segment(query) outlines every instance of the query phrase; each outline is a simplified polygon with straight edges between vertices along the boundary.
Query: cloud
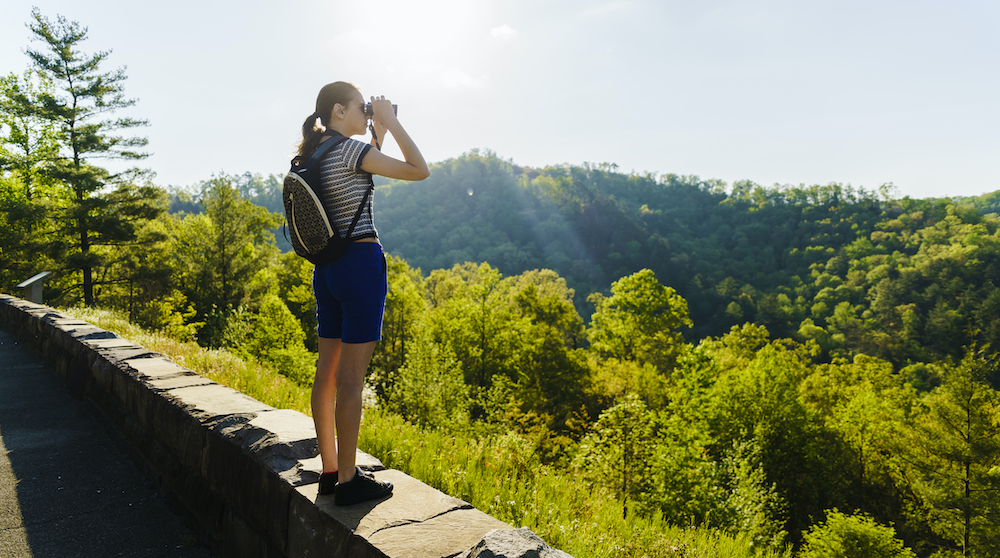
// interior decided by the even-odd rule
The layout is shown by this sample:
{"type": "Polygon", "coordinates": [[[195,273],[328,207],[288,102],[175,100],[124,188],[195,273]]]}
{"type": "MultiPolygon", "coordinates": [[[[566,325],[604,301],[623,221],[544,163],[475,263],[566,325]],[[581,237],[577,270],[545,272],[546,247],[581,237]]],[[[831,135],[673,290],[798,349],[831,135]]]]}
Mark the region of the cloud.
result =
{"type": "Polygon", "coordinates": [[[509,26],[505,24],[498,27],[493,28],[489,31],[493,37],[499,40],[508,41],[515,39],[519,33],[509,26]]]}
{"type": "Polygon", "coordinates": [[[480,79],[475,79],[458,69],[453,67],[449,67],[442,70],[439,75],[441,83],[450,88],[458,87],[471,88],[476,88],[484,86],[487,80],[487,76],[481,76],[480,79]]]}

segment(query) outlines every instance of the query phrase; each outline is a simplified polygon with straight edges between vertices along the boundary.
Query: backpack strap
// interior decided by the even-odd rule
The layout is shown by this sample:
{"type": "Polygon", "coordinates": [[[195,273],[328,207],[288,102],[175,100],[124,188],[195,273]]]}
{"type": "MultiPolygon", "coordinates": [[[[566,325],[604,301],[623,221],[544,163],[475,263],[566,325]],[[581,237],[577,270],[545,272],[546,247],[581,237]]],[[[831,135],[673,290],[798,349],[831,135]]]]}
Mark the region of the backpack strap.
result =
{"type": "Polygon", "coordinates": [[[344,238],[349,241],[352,234],[362,214],[369,196],[374,189],[374,183],[370,181],[370,185],[366,191],[362,199],[358,209],[353,219],[351,224],[345,234],[344,238]]]}
{"type": "Polygon", "coordinates": [[[338,133],[335,134],[320,144],[314,151],[309,160],[319,160],[329,151],[349,138],[338,133]]]}

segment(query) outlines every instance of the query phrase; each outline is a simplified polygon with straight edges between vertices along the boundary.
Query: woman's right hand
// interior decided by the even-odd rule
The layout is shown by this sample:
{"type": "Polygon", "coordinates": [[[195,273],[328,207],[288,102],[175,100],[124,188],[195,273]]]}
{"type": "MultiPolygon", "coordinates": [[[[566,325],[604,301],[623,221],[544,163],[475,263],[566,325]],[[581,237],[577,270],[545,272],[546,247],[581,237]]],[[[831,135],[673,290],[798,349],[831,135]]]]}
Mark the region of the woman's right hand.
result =
{"type": "Polygon", "coordinates": [[[390,101],[381,96],[371,98],[373,117],[377,131],[381,125],[391,133],[405,160],[403,161],[390,157],[375,149],[371,150],[362,160],[361,169],[370,173],[393,178],[413,181],[425,179],[430,173],[429,168],[419,150],[397,119],[390,101]]]}
{"type": "Polygon", "coordinates": [[[391,129],[393,123],[398,124],[398,121],[392,107],[391,101],[387,100],[384,96],[374,97],[370,97],[373,111],[373,120],[375,121],[376,127],[381,126],[385,129],[391,129]]]}

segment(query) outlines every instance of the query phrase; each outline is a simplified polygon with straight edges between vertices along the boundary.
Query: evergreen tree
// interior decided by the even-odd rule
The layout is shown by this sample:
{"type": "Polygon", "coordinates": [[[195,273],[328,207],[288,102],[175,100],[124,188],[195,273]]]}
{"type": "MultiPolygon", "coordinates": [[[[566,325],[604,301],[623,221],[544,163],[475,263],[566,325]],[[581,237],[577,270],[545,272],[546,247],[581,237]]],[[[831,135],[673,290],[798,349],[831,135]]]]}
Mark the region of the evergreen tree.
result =
{"type": "Polygon", "coordinates": [[[85,304],[93,306],[95,299],[96,271],[106,265],[109,253],[98,248],[104,246],[121,246],[135,241],[138,222],[157,216],[163,209],[157,202],[160,191],[150,186],[135,187],[133,183],[148,178],[148,172],[133,168],[116,174],[92,162],[96,159],[138,160],[148,156],[134,149],[146,146],[146,138],[122,136],[119,132],[146,125],[146,121],[129,118],[112,118],[112,113],[133,106],[135,101],[124,97],[124,67],[109,72],[101,69],[111,51],[84,54],[78,47],[87,37],[87,29],[59,15],[53,23],[35,7],[29,27],[43,48],[26,50],[36,70],[52,87],[51,91],[44,90],[39,103],[30,103],[26,96],[20,110],[50,124],[58,131],[59,155],[45,171],[50,178],[68,190],[59,209],[50,214],[51,221],[60,225],[61,239],[49,243],[54,256],[81,274],[80,286],[85,304]]]}
{"type": "Polygon", "coordinates": [[[995,364],[972,348],[967,352],[961,363],[956,366],[941,365],[944,383],[924,398],[922,411],[918,412],[900,449],[915,472],[914,487],[928,511],[927,521],[935,532],[953,543],[964,556],[995,556],[1000,546],[1000,518],[997,514],[997,501],[1000,494],[1000,395],[985,382],[995,364]]]}

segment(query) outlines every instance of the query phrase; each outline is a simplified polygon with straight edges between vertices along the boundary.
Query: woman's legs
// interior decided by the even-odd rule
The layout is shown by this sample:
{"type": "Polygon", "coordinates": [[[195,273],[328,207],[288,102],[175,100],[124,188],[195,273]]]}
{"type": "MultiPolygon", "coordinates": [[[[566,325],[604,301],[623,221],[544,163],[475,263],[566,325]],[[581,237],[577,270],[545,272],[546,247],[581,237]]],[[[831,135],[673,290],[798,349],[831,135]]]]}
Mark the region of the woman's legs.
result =
{"type": "Polygon", "coordinates": [[[364,343],[344,343],[339,339],[321,338],[319,340],[319,355],[311,400],[314,422],[324,472],[340,471],[338,475],[340,482],[350,481],[354,475],[362,406],[362,393],[365,375],[375,347],[375,341],[364,343]]]}

